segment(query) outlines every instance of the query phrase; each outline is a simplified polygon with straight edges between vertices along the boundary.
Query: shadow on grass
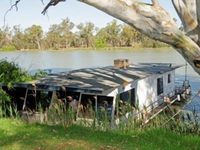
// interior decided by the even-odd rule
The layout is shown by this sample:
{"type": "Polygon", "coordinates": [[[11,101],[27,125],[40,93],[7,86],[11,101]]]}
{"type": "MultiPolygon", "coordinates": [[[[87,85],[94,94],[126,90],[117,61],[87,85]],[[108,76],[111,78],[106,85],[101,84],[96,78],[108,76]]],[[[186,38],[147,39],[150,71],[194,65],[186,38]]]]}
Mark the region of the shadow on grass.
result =
{"type": "Polygon", "coordinates": [[[198,149],[200,146],[200,137],[196,136],[186,135],[188,136],[179,135],[167,131],[163,129],[152,129],[147,131],[143,131],[139,132],[122,134],[117,131],[109,132],[96,131],[91,128],[87,128],[79,126],[73,126],[66,128],[59,126],[51,126],[39,124],[21,124],[16,127],[5,129],[1,129],[0,125],[0,147],[11,149],[16,149],[17,145],[21,149],[198,149]]]}

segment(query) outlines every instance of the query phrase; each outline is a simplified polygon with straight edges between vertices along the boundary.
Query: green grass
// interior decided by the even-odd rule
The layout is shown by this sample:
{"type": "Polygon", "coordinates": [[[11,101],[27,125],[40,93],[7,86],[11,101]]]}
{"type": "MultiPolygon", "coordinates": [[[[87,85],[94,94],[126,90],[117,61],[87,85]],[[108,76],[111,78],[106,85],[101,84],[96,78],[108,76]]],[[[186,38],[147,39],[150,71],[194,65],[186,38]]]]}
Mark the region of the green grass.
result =
{"type": "Polygon", "coordinates": [[[157,149],[162,149],[188,150],[186,149],[194,150],[200,148],[200,136],[184,135],[179,135],[170,131],[166,131],[165,129],[150,129],[146,131],[141,131],[126,133],[120,133],[117,131],[110,132],[96,131],[92,129],[79,126],[73,126],[66,128],[59,126],[52,126],[37,124],[27,124],[22,122],[18,120],[4,119],[0,119],[0,149],[4,150],[20,150],[27,149],[25,150],[34,149],[32,150],[41,149],[49,150],[60,149],[70,149],[74,150],[78,149],[82,150],[83,149],[87,150],[96,149],[104,150],[111,149],[125,149],[129,150],[138,149],[148,149],[152,150],[157,149]]]}

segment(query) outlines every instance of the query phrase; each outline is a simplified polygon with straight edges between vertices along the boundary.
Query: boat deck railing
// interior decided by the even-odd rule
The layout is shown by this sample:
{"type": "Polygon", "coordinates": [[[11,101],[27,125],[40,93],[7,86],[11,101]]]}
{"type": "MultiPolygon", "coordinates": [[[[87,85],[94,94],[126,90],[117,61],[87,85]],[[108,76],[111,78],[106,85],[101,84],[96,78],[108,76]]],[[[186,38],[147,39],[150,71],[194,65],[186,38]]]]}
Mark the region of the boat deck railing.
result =
{"type": "Polygon", "coordinates": [[[144,124],[148,123],[148,122],[154,118],[163,111],[168,108],[177,101],[181,101],[185,96],[190,94],[190,90],[188,85],[188,87],[181,86],[177,86],[175,89],[174,94],[169,96],[170,95],[164,96],[164,95],[160,97],[157,101],[155,101],[149,105],[144,108],[144,109],[137,111],[138,112],[133,115],[138,119],[142,119],[144,124]],[[163,101],[163,103],[160,102],[163,101]]]}

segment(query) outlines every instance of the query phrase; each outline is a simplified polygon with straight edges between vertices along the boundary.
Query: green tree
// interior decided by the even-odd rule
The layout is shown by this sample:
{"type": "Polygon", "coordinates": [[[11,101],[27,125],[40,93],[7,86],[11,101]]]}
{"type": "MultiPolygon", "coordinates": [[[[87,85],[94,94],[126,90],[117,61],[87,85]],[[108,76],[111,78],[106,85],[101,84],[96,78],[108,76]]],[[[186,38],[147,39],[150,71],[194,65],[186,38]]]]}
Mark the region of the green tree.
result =
{"type": "Polygon", "coordinates": [[[41,43],[43,36],[43,30],[41,26],[37,25],[32,25],[32,26],[26,29],[24,35],[27,40],[29,44],[28,48],[33,49],[41,49],[41,43]]]}
{"type": "Polygon", "coordinates": [[[127,25],[124,24],[122,28],[122,31],[120,35],[121,43],[122,45],[120,46],[131,46],[148,47],[154,48],[159,47],[163,47],[168,45],[161,42],[154,40],[139,32],[133,28],[131,26],[127,25]]]}
{"type": "Polygon", "coordinates": [[[67,18],[65,20],[64,18],[60,24],[59,23],[59,28],[60,32],[59,30],[61,37],[61,44],[63,48],[65,48],[70,47],[74,37],[74,35],[72,31],[72,30],[74,27],[74,23],[73,23],[67,18]]]}
{"type": "Polygon", "coordinates": [[[136,41],[138,37],[138,36],[140,33],[133,28],[128,25],[126,25],[124,24],[122,28],[122,31],[120,35],[121,39],[120,37],[121,41],[121,46],[127,46],[125,47],[134,46],[134,44],[136,41]]]}
{"type": "Polygon", "coordinates": [[[0,48],[3,49],[6,47],[10,46],[12,42],[12,37],[10,29],[7,25],[6,27],[0,29],[0,48]]]}
{"type": "Polygon", "coordinates": [[[56,24],[52,24],[54,25],[51,25],[48,32],[47,33],[45,40],[47,44],[47,48],[59,49],[61,46],[60,47],[61,40],[61,36],[59,30],[59,26],[56,24]]]}
{"type": "Polygon", "coordinates": [[[26,40],[22,29],[21,29],[19,25],[15,25],[17,26],[14,26],[12,32],[13,32],[12,43],[17,50],[25,49],[27,46],[26,40]]]}
{"type": "Polygon", "coordinates": [[[93,23],[89,22],[88,22],[85,24],[82,23],[77,26],[77,27],[79,30],[78,34],[80,39],[82,42],[81,42],[83,46],[86,45],[86,47],[93,47],[94,45],[94,35],[95,27],[93,23]]]}
{"type": "MultiPolygon", "coordinates": [[[[21,82],[30,81],[34,79],[34,77],[30,75],[25,71],[18,66],[18,65],[13,62],[9,62],[5,60],[0,60],[0,83],[8,87],[8,88],[12,88],[15,83],[21,82]]],[[[4,91],[3,90],[1,86],[0,89],[0,119],[1,117],[12,116],[13,114],[13,104],[11,100],[11,97],[4,91]]]]}
{"type": "Polygon", "coordinates": [[[106,39],[105,39],[101,37],[96,37],[95,42],[95,47],[98,48],[105,48],[107,46],[106,39]]]}
{"type": "Polygon", "coordinates": [[[60,45],[59,47],[59,44],[61,40],[61,39],[58,29],[58,25],[56,24],[54,24],[50,26],[49,30],[46,35],[45,40],[46,44],[46,48],[50,48],[59,49],[60,45]]]}
{"type": "Polygon", "coordinates": [[[45,40],[47,44],[48,48],[52,48],[57,49],[62,48],[66,48],[71,46],[74,40],[74,33],[72,31],[74,27],[74,25],[67,17],[65,20],[64,18],[60,24],[55,24],[51,25],[48,32],[47,33],[45,40]]]}
{"type": "Polygon", "coordinates": [[[107,26],[99,30],[98,34],[97,32],[97,37],[101,39],[106,40],[107,44],[113,47],[119,46],[121,45],[120,42],[120,37],[119,37],[121,30],[121,25],[118,25],[116,20],[111,21],[113,22],[107,24],[107,26]]]}

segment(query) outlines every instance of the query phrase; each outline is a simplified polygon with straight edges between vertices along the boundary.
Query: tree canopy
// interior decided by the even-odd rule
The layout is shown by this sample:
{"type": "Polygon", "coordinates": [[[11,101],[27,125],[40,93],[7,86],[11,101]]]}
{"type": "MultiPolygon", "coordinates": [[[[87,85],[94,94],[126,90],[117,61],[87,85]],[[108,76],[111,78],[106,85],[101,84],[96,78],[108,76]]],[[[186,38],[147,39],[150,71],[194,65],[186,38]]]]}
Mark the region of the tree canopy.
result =
{"type": "Polygon", "coordinates": [[[33,25],[24,29],[21,28],[20,25],[16,25],[13,27],[0,28],[0,50],[10,50],[8,49],[22,50],[26,49],[37,50],[45,49],[46,50],[53,49],[55,50],[73,48],[102,48],[125,47],[164,47],[169,46],[158,41],[152,40],[144,35],[140,33],[133,28],[125,24],[118,24],[116,20],[114,20],[106,25],[105,27],[101,28],[97,28],[94,24],[90,22],[82,23],[76,25],[67,18],[61,21],[60,23],[56,24],[52,24],[46,33],[41,26],[37,25],[33,25]]]}

